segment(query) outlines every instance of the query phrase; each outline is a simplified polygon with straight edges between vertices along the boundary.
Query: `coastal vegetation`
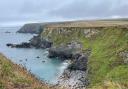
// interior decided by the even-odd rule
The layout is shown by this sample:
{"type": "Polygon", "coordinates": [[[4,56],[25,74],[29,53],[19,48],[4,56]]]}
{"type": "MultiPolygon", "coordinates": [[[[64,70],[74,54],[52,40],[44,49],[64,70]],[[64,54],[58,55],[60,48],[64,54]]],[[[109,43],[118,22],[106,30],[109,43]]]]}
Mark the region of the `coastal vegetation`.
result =
{"type": "Polygon", "coordinates": [[[128,35],[128,28],[127,26],[128,22],[126,21],[111,20],[105,21],[82,21],[70,22],[58,23],[54,23],[44,24],[42,28],[37,30],[41,30],[38,36],[34,36],[30,41],[30,45],[31,45],[37,48],[49,48],[49,57],[56,57],[64,59],[68,59],[72,62],[71,63],[67,69],[65,69],[65,70],[61,77],[63,77],[64,78],[60,81],[60,84],[57,89],[65,88],[64,88],[67,83],[68,87],[66,86],[66,89],[72,89],[70,84],[69,86],[69,83],[73,82],[70,80],[78,80],[78,82],[72,83],[73,87],[79,87],[81,89],[85,89],[85,87],[89,89],[127,89],[128,87],[128,35]],[[74,84],[76,83],[79,85],[78,86],[74,84]],[[69,82],[65,82],[66,79],[66,81],[71,81],[69,82]],[[73,76],[76,75],[76,77],[73,76]],[[73,48],[74,50],[71,49],[73,48]],[[80,77],[80,82],[79,79],[80,77]]]}
{"type": "MultiPolygon", "coordinates": [[[[98,85],[104,89],[107,87],[107,89],[127,89],[128,87],[128,56],[126,56],[128,52],[128,29],[108,28],[100,31],[100,34],[92,38],[91,42],[92,52],[90,57],[89,60],[88,66],[89,70],[89,75],[88,73],[91,82],[90,86],[98,86],[98,85]],[[126,55],[121,55],[121,53],[123,53],[126,52],[126,55]]],[[[96,88],[99,89],[101,88],[96,88]]]]}
{"type": "Polygon", "coordinates": [[[128,28],[122,28],[119,26],[114,26],[112,27],[95,28],[91,28],[69,27],[62,27],[56,28],[58,27],[53,28],[51,27],[47,29],[42,32],[42,38],[48,39],[53,41],[54,45],[55,46],[59,47],[61,45],[67,45],[68,43],[75,42],[82,44],[82,46],[81,51],[83,52],[89,49],[91,49],[91,53],[88,60],[88,76],[90,83],[88,87],[90,89],[127,89],[128,87],[128,47],[128,28]]]}
{"type": "Polygon", "coordinates": [[[1,54],[0,55],[0,89],[51,89],[44,83],[43,83],[37,79],[36,80],[35,76],[28,72],[27,71],[26,69],[18,65],[13,63],[4,56],[1,54]]]}

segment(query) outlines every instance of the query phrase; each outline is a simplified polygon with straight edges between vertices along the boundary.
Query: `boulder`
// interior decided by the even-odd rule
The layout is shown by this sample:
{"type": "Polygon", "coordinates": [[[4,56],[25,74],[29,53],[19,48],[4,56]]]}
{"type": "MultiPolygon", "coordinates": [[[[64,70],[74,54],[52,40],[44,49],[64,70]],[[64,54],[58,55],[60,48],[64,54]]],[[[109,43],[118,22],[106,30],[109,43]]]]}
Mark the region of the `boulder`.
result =
{"type": "MultiPolygon", "coordinates": [[[[77,59],[74,59],[71,65],[69,65],[68,69],[73,70],[79,70],[86,71],[87,67],[87,64],[88,60],[87,56],[83,55],[80,56],[80,55],[75,58],[77,59]]],[[[77,53],[77,55],[78,55],[78,54],[77,53]]]]}

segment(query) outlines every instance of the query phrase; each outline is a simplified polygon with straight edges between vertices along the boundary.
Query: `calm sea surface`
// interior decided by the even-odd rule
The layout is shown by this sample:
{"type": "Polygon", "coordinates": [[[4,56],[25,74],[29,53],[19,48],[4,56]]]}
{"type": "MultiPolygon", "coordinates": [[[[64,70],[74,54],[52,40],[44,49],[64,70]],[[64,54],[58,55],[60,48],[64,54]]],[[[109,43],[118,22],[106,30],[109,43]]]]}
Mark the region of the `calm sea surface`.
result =
{"type": "Polygon", "coordinates": [[[16,43],[27,42],[34,36],[31,34],[26,34],[16,33],[17,29],[18,31],[20,27],[0,27],[0,52],[2,53],[13,62],[17,64],[20,64],[27,68],[27,70],[31,71],[31,73],[32,73],[41,80],[46,81],[49,83],[55,83],[57,82],[57,78],[61,75],[63,71],[67,66],[68,64],[66,62],[62,62],[56,59],[51,59],[47,58],[48,53],[47,50],[31,48],[23,49],[25,48],[10,48],[5,45],[8,43],[16,43]],[[38,55],[41,58],[37,58],[38,55]],[[9,32],[11,33],[8,33],[9,32]]]}

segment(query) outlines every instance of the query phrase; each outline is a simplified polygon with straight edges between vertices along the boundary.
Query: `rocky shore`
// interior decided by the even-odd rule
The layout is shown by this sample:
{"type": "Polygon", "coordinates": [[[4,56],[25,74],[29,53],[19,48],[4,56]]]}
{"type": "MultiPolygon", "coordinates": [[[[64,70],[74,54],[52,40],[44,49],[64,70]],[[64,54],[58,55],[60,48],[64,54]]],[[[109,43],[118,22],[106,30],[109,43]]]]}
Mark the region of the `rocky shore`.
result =
{"type": "MultiPolygon", "coordinates": [[[[110,89],[112,88],[117,89],[121,87],[123,89],[127,89],[128,83],[127,79],[128,77],[127,73],[128,55],[127,48],[128,28],[127,21],[110,20],[102,21],[98,20],[100,21],[76,21],[72,22],[52,23],[46,25],[40,28],[42,29],[38,36],[33,37],[30,41],[30,43],[32,47],[41,48],[48,48],[49,53],[48,57],[53,58],[58,58],[63,61],[65,60],[69,60],[71,61],[70,65],[66,68],[62,75],[59,77],[57,85],[54,86],[59,87],[55,89],[86,89],[89,83],[92,83],[88,86],[92,88],[89,89],[110,89]],[[120,81],[116,80],[120,79],[120,81]],[[124,81],[125,79],[125,82],[121,82],[124,81]],[[91,57],[90,55],[91,52],[91,57]]],[[[23,32],[27,32],[29,31],[25,31],[23,32]]]]}
{"type": "Polygon", "coordinates": [[[71,42],[65,45],[61,45],[58,47],[52,47],[48,49],[49,53],[48,57],[52,58],[56,58],[57,57],[62,60],[70,60],[70,64],[64,71],[62,75],[58,78],[58,82],[57,86],[61,89],[61,88],[64,89],[87,89],[85,88],[89,85],[88,74],[88,57],[89,57],[91,53],[91,49],[88,49],[83,52],[81,50],[82,46],[83,45],[75,41],[73,42],[71,42]]]}
{"type": "Polygon", "coordinates": [[[52,46],[53,43],[44,39],[42,40],[38,37],[40,36],[34,36],[30,41],[29,43],[24,43],[26,42],[19,44],[7,44],[7,46],[14,48],[29,48],[33,47],[40,48],[49,48],[48,50],[49,54],[48,57],[51,58],[58,58],[63,61],[66,60],[70,60],[71,62],[71,64],[65,69],[63,75],[58,78],[58,82],[56,86],[60,88],[73,89],[85,89],[85,88],[88,84],[89,83],[87,77],[87,69],[88,55],[84,53],[83,54],[80,50],[81,48],[81,44],[77,43],[78,42],[73,42],[69,43],[66,45],[62,45],[58,47],[52,46]]]}
{"type": "Polygon", "coordinates": [[[52,45],[53,43],[44,39],[42,40],[38,37],[40,36],[34,36],[31,40],[30,38],[30,42],[23,42],[19,44],[7,43],[6,46],[13,48],[32,48],[32,47],[45,49],[48,48],[52,47],[52,45]]]}
{"type": "Polygon", "coordinates": [[[56,58],[57,57],[62,60],[68,60],[72,61],[69,63],[71,63],[64,71],[62,75],[62,77],[61,75],[58,79],[58,83],[57,86],[61,89],[61,88],[64,89],[62,88],[67,89],[85,89],[89,83],[87,76],[88,72],[87,68],[88,60],[88,56],[90,56],[85,53],[83,53],[80,51],[80,47],[82,47],[78,45],[81,45],[75,42],[71,42],[73,43],[70,43],[70,45],[57,47],[58,48],[53,47],[49,49],[49,53],[48,57],[52,58],[56,58]]]}
{"type": "Polygon", "coordinates": [[[88,74],[87,66],[88,58],[84,55],[80,55],[78,56],[74,55],[70,65],[69,65],[67,69],[65,69],[63,74],[61,74],[63,75],[59,77],[58,82],[59,87],[69,89],[85,89],[89,83],[87,74],[88,74]]]}
{"type": "Polygon", "coordinates": [[[87,76],[87,72],[86,71],[76,70],[70,71],[72,70],[66,69],[60,78],[59,77],[58,84],[57,83],[58,87],[62,88],[63,89],[63,88],[68,89],[86,89],[87,85],[89,84],[87,76]]]}
{"type": "MultiPolygon", "coordinates": [[[[58,78],[58,83],[54,86],[56,87],[67,89],[85,89],[86,87],[89,83],[87,76],[88,74],[87,66],[88,62],[88,56],[89,56],[86,51],[84,54],[81,50],[82,48],[82,44],[76,41],[72,41],[68,43],[59,45],[60,46],[56,46],[55,47],[54,42],[53,42],[46,38],[45,37],[41,38],[40,35],[42,34],[37,35],[39,36],[34,36],[32,39],[31,38],[29,43],[25,42],[24,42],[20,44],[14,44],[8,43],[7,45],[8,47],[17,48],[29,48],[33,47],[37,48],[41,48],[45,49],[48,48],[49,55],[47,56],[50,58],[58,58],[63,61],[68,60],[72,61],[69,63],[71,63],[64,71],[62,75],[58,78]]],[[[29,31],[25,32],[28,33],[28,32],[29,31]]]]}
{"type": "Polygon", "coordinates": [[[31,48],[32,46],[30,43],[24,42],[20,44],[16,44],[8,43],[5,45],[12,48],[31,48]]]}

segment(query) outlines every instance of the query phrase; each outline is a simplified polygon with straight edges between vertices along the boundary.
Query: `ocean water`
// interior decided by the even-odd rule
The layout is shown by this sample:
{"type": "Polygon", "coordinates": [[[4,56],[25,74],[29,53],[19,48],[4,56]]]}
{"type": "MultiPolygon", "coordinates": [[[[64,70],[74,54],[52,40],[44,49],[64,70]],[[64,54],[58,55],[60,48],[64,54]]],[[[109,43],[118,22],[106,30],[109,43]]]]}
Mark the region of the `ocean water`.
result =
{"type": "Polygon", "coordinates": [[[39,79],[47,82],[48,83],[52,84],[57,82],[57,79],[62,73],[67,66],[68,64],[67,62],[63,62],[58,59],[51,59],[47,57],[48,53],[47,49],[43,50],[45,49],[26,48],[27,49],[23,48],[10,48],[5,45],[8,43],[16,43],[27,42],[35,35],[30,34],[16,33],[17,29],[18,31],[20,27],[0,27],[0,53],[2,53],[3,54],[13,62],[17,64],[23,65],[23,66],[27,68],[27,70],[31,72],[33,74],[39,79]],[[41,58],[37,58],[38,55],[41,58]],[[9,32],[11,33],[8,33],[9,32]]]}

